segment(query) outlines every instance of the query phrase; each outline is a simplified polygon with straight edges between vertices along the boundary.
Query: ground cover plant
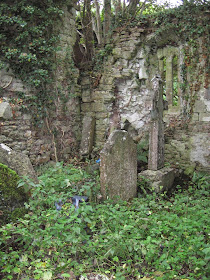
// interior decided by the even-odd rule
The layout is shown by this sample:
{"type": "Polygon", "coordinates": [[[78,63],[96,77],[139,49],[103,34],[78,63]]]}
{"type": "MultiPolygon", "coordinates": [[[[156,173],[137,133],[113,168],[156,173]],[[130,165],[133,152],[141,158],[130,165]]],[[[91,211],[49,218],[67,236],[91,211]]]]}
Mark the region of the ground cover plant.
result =
{"type": "Polygon", "coordinates": [[[79,275],[95,271],[105,274],[111,279],[187,279],[191,280],[208,279],[208,263],[210,255],[210,250],[208,242],[209,225],[208,221],[209,213],[209,182],[207,177],[195,174],[185,190],[181,187],[170,196],[151,194],[139,197],[130,202],[119,201],[115,203],[108,200],[102,203],[96,200],[96,196],[99,192],[98,176],[89,175],[83,168],[70,165],[64,166],[61,162],[52,167],[39,177],[41,183],[37,184],[30,183],[31,195],[30,201],[24,205],[29,212],[22,218],[13,223],[6,224],[0,228],[0,279],[78,279],[79,275]],[[69,199],[74,194],[86,195],[91,198],[88,204],[82,203],[76,212],[69,199]],[[60,200],[65,202],[61,210],[57,211],[55,207],[55,202],[60,200]]]}

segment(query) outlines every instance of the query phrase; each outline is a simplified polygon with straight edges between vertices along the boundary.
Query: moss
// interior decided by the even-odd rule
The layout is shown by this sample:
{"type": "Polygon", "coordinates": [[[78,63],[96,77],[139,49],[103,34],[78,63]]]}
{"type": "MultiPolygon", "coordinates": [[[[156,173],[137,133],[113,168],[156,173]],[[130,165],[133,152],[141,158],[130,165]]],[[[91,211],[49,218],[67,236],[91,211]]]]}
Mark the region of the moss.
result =
{"type": "Polygon", "coordinates": [[[25,201],[28,199],[28,195],[24,191],[23,187],[17,187],[19,179],[20,179],[16,172],[7,167],[7,166],[0,163],[0,214],[1,212],[0,219],[0,224],[12,221],[14,221],[19,217],[23,216],[25,214],[25,210],[23,206],[25,201]]]}

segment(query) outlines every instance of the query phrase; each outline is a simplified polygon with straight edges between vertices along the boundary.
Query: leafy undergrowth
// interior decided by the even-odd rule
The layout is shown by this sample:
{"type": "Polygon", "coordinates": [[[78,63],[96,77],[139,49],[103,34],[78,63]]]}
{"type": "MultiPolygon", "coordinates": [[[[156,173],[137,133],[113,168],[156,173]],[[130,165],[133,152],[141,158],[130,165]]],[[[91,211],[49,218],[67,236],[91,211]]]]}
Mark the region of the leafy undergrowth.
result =
{"type": "Polygon", "coordinates": [[[208,219],[209,215],[208,182],[206,178],[195,174],[193,180],[188,189],[184,191],[180,190],[174,193],[170,198],[163,195],[147,195],[129,202],[120,201],[116,203],[109,201],[101,203],[94,200],[98,191],[99,186],[97,176],[92,177],[80,168],[71,165],[64,167],[61,163],[49,169],[40,178],[40,183],[35,185],[31,182],[31,200],[24,206],[29,210],[24,218],[0,228],[0,279],[78,279],[78,276],[90,272],[97,271],[106,275],[111,279],[187,279],[191,280],[198,279],[208,279],[208,263],[210,256],[210,249],[208,243],[209,224],[208,219]],[[68,201],[68,198],[75,194],[87,195],[91,198],[89,204],[81,204],[77,212],[68,201]],[[67,201],[59,212],[55,208],[55,201],[67,201]],[[71,277],[73,272],[75,278],[71,277]]]}

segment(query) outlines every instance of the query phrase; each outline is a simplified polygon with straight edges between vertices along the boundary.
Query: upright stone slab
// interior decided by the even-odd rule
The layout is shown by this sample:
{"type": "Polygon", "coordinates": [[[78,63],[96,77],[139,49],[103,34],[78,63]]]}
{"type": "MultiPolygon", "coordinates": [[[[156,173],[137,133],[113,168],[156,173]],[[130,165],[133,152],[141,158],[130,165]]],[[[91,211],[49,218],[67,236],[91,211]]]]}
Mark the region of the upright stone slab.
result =
{"type": "Polygon", "coordinates": [[[91,116],[85,116],[83,119],[82,139],[81,141],[80,148],[80,153],[83,157],[83,155],[88,155],[90,154],[92,150],[94,137],[95,129],[95,118],[91,116]]]}
{"type": "Polygon", "coordinates": [[[154,92],[153,102],[153,106],[151,114],[151,127],[150,131],[149,148],[148,169],[153,170],[158,170],[164,167],[164,134],[163,113],[163,105],[162,88],[161,86],[162,82],[159,75],[157,75],[152,79],[152,83],[154,92]]]}
{"type": "Polygon", "coordinates": [[[112,132],[101,153],[100,176],[101,188],[101,192],[104,199],[110,198],[116,200],[118,196],[120,199],[128,201],[136,196],[137,192],[137,154],[136,145],[133,140],[130,136],[127,131],[121,130],[117,130],[112,132]]]}

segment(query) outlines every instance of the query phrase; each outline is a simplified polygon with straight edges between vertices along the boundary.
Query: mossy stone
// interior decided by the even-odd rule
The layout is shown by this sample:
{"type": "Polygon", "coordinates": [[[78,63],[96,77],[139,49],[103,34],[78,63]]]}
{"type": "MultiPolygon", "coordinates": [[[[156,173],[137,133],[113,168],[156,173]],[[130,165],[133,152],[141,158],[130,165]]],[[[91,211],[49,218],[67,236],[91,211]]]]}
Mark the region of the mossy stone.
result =
{"type": "Polygon", "coordinates": [[[26,212],[25,208],[24,207],[24,202],[28,200],[28,194],[26,194],[23,187],[16,187],[18,186],[18,182],[20,178],[15,171],[12,170],[5,165],[4,165],[0,163],[0,224],[3,224],[12,221],[14,222],[17,218],[22,217],[26,212]]]}

